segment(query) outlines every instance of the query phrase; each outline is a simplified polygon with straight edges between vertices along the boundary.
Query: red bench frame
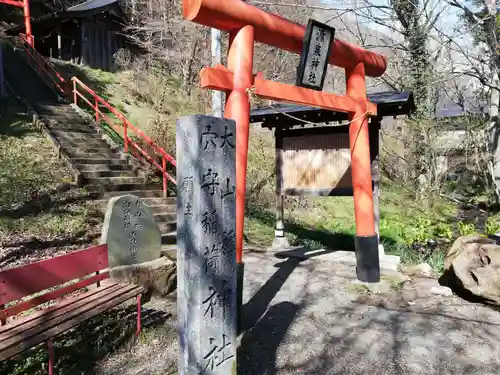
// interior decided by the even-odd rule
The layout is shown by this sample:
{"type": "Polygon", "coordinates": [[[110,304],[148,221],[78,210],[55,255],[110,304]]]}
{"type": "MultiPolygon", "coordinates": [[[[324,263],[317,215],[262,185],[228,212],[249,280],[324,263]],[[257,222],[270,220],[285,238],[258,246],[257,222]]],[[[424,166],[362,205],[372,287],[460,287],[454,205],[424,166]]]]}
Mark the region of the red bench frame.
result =
{"type": "Polygon", "coordinates": [[[52,345],[52,338],[88,319],[128,300],[137,297],[137,325],[136,336],[141,332],[141,295],[145,292],[144,287],[120,283],[109,280],[108,248],[105,244],[77,251],[53,258],[6,270],[0,272],[0,360],[5,360],[43,342],[47,342],[49,358],[49,375],[54,374],[54,355],[52,345]],[[58,301],[55,305],[44,308],[25,317],[9,321],[10,318],[51,301],[58,301]],[[94,289],[65,299],[69,294],[96,285],[94,289]],[[34,296],[28,300],[24,298],[34,296]]]}

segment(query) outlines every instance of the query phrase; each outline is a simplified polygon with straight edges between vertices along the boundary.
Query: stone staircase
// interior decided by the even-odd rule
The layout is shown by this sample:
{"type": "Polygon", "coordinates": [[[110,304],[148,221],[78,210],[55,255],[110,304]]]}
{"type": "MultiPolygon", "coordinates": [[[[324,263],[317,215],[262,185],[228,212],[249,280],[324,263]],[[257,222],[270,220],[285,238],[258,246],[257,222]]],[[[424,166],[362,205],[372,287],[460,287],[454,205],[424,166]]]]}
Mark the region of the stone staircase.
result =
{"type": "Polygon", "coordinates": [[[158,183],[149,183],[146,173],[135,160],[121,152],[118,146],[105,139],[94,123],[78,112],[73,105],[62,102],[45,84],[17,52],[4,45],[4,65],[5,75],[9,84],[15,93],[30,105],[38,117],[38,124],[41,129],[51,141],[56,151],[72,170],[79,185],[85,187],[98,204],[105,210],[109,198],[125,194],[130,194],[140,197],[142,201],[150,207],[159,226],[162,234],[162,241],[164,245],[175,244],[176,238],[176,202],[175,197],[164,197],[162,185],[158,183]]]}

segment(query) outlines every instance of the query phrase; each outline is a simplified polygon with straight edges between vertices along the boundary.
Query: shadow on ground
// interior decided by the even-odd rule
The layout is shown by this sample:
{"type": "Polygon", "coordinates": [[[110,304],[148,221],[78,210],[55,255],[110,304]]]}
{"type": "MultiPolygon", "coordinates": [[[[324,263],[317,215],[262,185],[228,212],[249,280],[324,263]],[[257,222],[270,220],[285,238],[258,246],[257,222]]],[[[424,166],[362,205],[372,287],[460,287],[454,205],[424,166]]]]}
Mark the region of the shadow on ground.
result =
{"type": "MultiPolygon", "coordinates": [[[[494,312],[480,305],[472,306],[458,299],[426,298],[418,299],[409,304],[408,300],[412,286],[407,284],[404,289],[388,295],[353,294],[352,299],[342,299],[334,289],[343,287],[346,273],[338,273],[338,268],[324,268],[302,264],[298,260],[289,259],[275,265],[278,269],[254,295],[244,307],[244,332],[239,352],[238,375],[277,375],[306,374],[310,375],[371,374],[377,375],[436,374],[491,374],[500,372],[500,362],[497,355],[497,343],[500,338],[500,320],[494,312]],[[288,284],[285,291],[276,297],[294,271],[300,269],[299,279],[304,280],[295,286],[288,284]],[[326,279],[331,279],[332,283],[319,283],[326,279]]],[[[264,267],[264,261],[254,263],[255,271],[264,267]]]]}
{"type": "MultiPolygon", "coordinates": [[[[271,305],[273,300],[296,269],[301,266],[302,259],[290,258],[274,264],[276,271],[252,297],[243,307],[243,314],[241,328],[241,332],[244,332],[238,354],[238,374],[243,375],[271,375],[276,373],[275,366],[277,352],[287,333],[298,315],[306,306],[309,296],[307,289],[301,292],[302,296],[301,303],[295,303],[284,301],[271,305]]],[[[309,248],[296,248],[295,252],[305,255],[309,248]]],[[[314,258],[317,254],[305,256],[303,259],[314,258]]],[[[309,271],[306,280],[313,276],[309,271]]]]}
{"type": "Polygon", "coordinates": [[[0,268],[8,266],[15,266],[50,256],[54,251],[67,250],[73,250],[91,245],[100,237],[100,230],[104,217],[102,210],[95,205],[87,203],[95,196],[82,189],[78,189],[71,184],[62,184],[50,190],[33,192],[27,200],[15,202],[0,208],[0,220],[3,224],[0,228],[4,232],[0,238],[0,242],[2,249],[0,253],[0,268]],[[43,222],[49,218],[59,218],[70,221],[74,218],[84,221],[84,226],[69,225],[69,222],[64,228],[65,230],[56,235],[50,232],[55,228],[45,228],[43,222]],[[31,227],[25,228],[14,223],[21,223],[34,220],[40,221],[40,225],[36,224],[36,232],[31,232],[31,227]]]}
{"type": "Polygon", "coordinates": [[[238,353],[238,374],[258,375],[271,374],[269,371],[276,362],[276,355],[278,348],[285,336],[287,331],[294,321],[302,306],[289,302],[282,302],[269,307],[271,302],[299,264],[300,260],[290,258],[275,265],[278,269],[243,307],[242,329],[244,333],[238,353]]]}
{"type": "MultiPolygon", "coordinates": [[[[54,340],[54,350],[56,358],[56,374],[60,375],[65,374],[94,374],[94,368],[97,362],[118,349],[132,345],[137,339],[135,335],[136,323],[136,304],[128,307],[107,311],[85,322],[74,329],[54,340]]],[[[41,368],[45,368],[48,361],[48,356],[45,344],[44,344],[23,353],[19,356],[0,363],[0,375],[30,375],[39,374],[41,368]]],[[[148,309],[142,309],[142,331],[162,325],[171,315],[163,311],[148,309]]]]}
{"type": "Polygon", "coordinates": [[[25,121],[19,121],[19,119],[26,118],[27,120],[27,115],[25,109],[14,98],[6,97],[8,98],[0,99],[0,136],[15,137],[21,137],[34,132],[34,128],[27,126],[25,121]]]}
{"type": "Polygon", "coordinates": [[[68,183],[66,184],[61,184],[49,191],[34,192],[30,198],[21,202],[14,202],[9,206],[0,208],[0,217],[3,217],[13,219],[19,219],[28,216],[34,216],[51,211],[55,209],[63,213],[65,212],[63,208],[64,206],[72,204],[85,202],[98,196],[97,194],[89,193],[82,191],[77,193],[69,191],[77,187],[72,184],[68,183]]]}

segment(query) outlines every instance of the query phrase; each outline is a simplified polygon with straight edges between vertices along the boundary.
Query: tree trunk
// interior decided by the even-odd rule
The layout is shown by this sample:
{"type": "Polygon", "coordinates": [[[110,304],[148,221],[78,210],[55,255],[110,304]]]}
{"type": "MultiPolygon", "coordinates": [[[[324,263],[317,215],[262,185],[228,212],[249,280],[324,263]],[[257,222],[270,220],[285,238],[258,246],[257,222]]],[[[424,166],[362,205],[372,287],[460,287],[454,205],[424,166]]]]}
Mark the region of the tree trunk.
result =
{"type": "MultiPolygon", "coordinates": [[[[500,124],[498,120],[499,110],[500,95],[499,91],[491,88],[489,98],[489,111],[490,121],[489,125],[490,137],[490,144],[492,156],[493,167],[492,176],[496,192],[496,197],[498,202],[500,189],[500,124]]],[[[492,73],[492,85],[495,86],[499,85],[499,79],[498,70],[494,69],[492,73]]]]}
{"type": "Polygon", "coordinates": [[[491,86],[489,96],[489,120],[490,145],[492,160],[492,177],[495,189],[495,195],[498,205],[500,197],[500,130],[499,115],[500,93],[496,88],[499,84],[500,57],[497,48],[497,29],[496,20],[497,12],[496,1],[483,1],[489,17],[484,20],[483,27],[490,53],[491,86]]]}
{"type": "Polygon", "coordinates": [[[181,87],[184,92],[189,95],[189,88],[192,82],[194,70],[193,67],[195,60],[198,47],[199,39],[196,37],[192,44],[192,48],[183,65],[182,72],[183,70],[183,78],[181,87]]]}

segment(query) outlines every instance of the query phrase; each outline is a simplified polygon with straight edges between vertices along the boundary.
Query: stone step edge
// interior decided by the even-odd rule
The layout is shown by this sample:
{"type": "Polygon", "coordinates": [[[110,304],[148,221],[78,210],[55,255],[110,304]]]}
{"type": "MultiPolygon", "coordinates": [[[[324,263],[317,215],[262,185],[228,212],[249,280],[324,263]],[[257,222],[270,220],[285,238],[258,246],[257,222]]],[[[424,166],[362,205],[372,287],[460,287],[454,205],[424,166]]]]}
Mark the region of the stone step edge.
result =
{"type": "Polygon", "coordinates": [[[89,122],[93,128],[97,129],[97,132],[100,137],[109,147],[117,152],[132,165],[140,170],[145,176],[148,173],[147,168],[143,166],[141,162],[130,154],[123,151],[123,145],[117,142],[109,136],[108,136],[106,132],[101,131],[101,127],[90,114],[86,112],[79,107],[73,103],[69,104],[73,110],[83,119],[89,122]]]}
{"type": "Polygon", "coordinates": [[[60,159],[64,162],[70,171],[73,176],[73,183],[79,187],[83,186],[83,182],[84,178],[82,173],[80,172],[75,163],[73,163],[72,158],[66,153],[61,145],[54,135],[50,131],[31,104],[25,99],[21,97],[10,87],[10,89],[14,95],[26,105],[27,109],[27,113],[28,119],[31,115],[32,119],[32,122],[37,130],[42,133],[49,142],[57,156],[60,159]]]}

